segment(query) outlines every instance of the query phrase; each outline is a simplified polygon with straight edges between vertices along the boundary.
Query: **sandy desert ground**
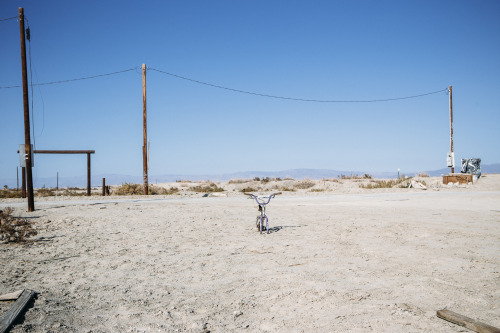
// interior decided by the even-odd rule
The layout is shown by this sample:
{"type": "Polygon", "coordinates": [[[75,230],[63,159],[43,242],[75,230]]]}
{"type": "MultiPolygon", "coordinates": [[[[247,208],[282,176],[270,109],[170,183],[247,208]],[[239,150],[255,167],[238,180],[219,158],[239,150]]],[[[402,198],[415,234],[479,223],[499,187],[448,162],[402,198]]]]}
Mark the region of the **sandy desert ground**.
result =
{"type": "MultiPolygon", "coordinates": [[[[424,178],[427,188],[364,189],[358,186],[371,180],[315,181],[315,186],[293,192],[287,191],[273,199],[267,209],[271,230],[270,234],[259,234],[255,227],[256,205],[238,190],[247,187],[257,187],[263,193],[296,186],[297,181],[232,183],[216,184],[226,190],[207,197],[189,190],[192,183],[160,184],[165,187],[179,186],[179,193],[166,196],[54,197],[36,198],[36,211],[28,214],[25,201],[18,199],[0,199],[0,207],[13,206],[15,215],[29,218],[38,231],[32,242],[22,244],[0,243],[0,294],[26,289],[33,289],[39,295],[10,332],[20,332],[465,332],[469,330],[437,318],[436,311],[445,308],[498,327],[500,323],[500,175],[486,175],[472,185],[442,186],[439,178],[424,178]]],[[[11,306],[12,302],[0,302],[0,315],[11,306]]]]}

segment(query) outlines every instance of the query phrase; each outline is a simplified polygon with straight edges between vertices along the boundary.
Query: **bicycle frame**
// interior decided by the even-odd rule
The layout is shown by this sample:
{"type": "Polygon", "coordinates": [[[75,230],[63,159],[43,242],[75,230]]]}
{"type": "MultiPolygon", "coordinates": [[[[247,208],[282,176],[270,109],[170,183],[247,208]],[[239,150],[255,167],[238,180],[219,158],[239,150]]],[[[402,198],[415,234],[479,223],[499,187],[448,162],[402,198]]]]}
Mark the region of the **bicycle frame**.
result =
{"type": "Polygon", "coordinates": [[[256,224],[261,234],[262,234],[263,229],[264,225],[264,221],[265,219],[267,233],[269,233],[269,224],[267,215],[265,213],[266,206],[271,200],[273,198],[278,194],[282,194],[280,193],[272,193],[271,195],[267,196],[257,196],[252,194],[246,193],[245,194],[247,195],[251,198],[255,200],[258,205],[259,215],[258,215],[256,220],[256,224]]]}

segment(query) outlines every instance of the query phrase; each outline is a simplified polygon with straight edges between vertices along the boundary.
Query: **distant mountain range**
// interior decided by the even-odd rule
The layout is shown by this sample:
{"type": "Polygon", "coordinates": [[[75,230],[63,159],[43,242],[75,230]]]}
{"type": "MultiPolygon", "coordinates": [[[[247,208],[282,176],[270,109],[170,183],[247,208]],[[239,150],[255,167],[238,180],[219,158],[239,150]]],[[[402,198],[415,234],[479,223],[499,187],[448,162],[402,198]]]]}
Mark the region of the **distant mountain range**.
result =
{"type": "MultiPolygon", "coordinates": [[[[311,179],[336,178],[342,175],[358,175],[369,174],[375,178],[395,178],[398,176],[397,172],[342,171],[327,169],[292,169],[281,171],[250,171],[220,174],[206,174],[200,175],[178,174],[149,175],[149,181],[151,184],[168,182],[173,182],[179,180],[189,180],[193,181],[200,180],[225,181],[233,179],[252,179],[256,177],[284,178],[288,177],[296,179],[310,178],[311,179]]],[[[91,186],[102,186],[102,178],[106,178],[106,185],[119,185],[123,183],[143,183],[142,176],[111,174],[104,174],[100,175],[92,175],[91,186]]],[[[87,182],[86,175],[74,177],[59,177],[59,183],[60,187],[86,187],[87,182]]],[[[41,177],[33,179],[35,188],[56,186],[56,177],[47,178],[41,177]]],[[[480,166],[483,173],[500,173],[500,163],[480,166]]],[[[445,168],[437,170],[424,171],[431,176],[438,176],[449,173],[450,168],[445,168]]],[[[0,187],[6,185],[10,188],[16,188],[16,179],[0,179],[0,187]]],[[[414,176],[417,172],[405,173],[408,176],[414,176]]],[[[455,171],[460,172],[460,166],[455,171]]]]}

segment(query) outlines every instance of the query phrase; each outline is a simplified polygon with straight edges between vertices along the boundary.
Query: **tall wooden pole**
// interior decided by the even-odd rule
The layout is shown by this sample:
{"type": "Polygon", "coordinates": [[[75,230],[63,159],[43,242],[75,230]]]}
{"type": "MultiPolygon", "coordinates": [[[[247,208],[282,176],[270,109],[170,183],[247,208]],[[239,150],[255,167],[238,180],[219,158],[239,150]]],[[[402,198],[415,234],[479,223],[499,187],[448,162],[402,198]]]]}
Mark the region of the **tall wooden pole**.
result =
{"type": "MultiPolygon", "coordinates": [[[[452,93],[452,86],[449,86],[449,99],[450,119],[450,151],[452,154],[454,150],[453,143],[453,112],[452,93]]],[[[454,173],[454,167],[451,167],[451,173],[454,173]]]]}
{"type": "Polygon", "coordinates": [[[142,65],[143,81],[143,169],[144,191],[144,195],[148,195],[148,161],[147,140],[147,118],[146,109],[147,111],[146,104],[146,65],[144,64],[142,65]]]}
{"type": "Polygon", "coordinates": [[[24,11],[22,7],[19,7],[19,14],[20,34],[21,48],[22,70],[23,92],[24,116],[25,142],[25,153],[27,154],[26,165],[27,191],[28,207],[28,211],[31,212],[35,210],[32,171],[32,158],[30,134],[29,108],[28,93],[27,71],[26,56],[25,34],[24,15],[24,11]]]}

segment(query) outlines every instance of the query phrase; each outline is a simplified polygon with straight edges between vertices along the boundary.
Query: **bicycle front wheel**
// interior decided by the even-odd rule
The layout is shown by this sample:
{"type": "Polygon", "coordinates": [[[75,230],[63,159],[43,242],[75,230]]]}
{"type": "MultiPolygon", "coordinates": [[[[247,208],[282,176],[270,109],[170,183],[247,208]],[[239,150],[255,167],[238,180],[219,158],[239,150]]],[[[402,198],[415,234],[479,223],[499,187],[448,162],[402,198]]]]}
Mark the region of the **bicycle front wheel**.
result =
{"type": "Polygon", "coordinates": [[[262,217],[258,216],[256,218],[256,227],[258,231],[261,231],[261,218],[262,217]]]}

